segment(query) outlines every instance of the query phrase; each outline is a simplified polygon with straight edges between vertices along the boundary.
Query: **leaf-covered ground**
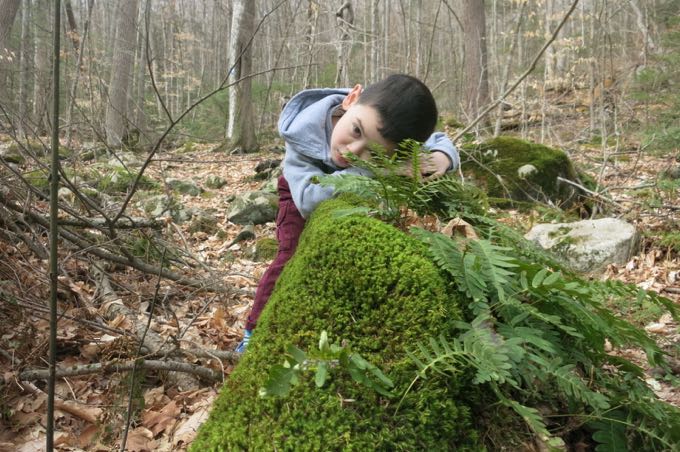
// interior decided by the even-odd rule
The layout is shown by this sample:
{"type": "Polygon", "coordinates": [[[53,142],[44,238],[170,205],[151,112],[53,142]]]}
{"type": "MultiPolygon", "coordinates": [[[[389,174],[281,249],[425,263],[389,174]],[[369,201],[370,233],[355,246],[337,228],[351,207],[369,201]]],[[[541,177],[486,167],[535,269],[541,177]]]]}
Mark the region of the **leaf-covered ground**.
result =
{"type": "MultiPolygon", "coordinates": [[[[226,247],[243,228],[226,219],[231,196],[258,188],[263,182],[253,180],[255,166],[263,160],[283,157],[276,147],[258,154],[230,155],[215,151],[215,145],[195,145],[190,153],[184,147],[161,153],[146,174],[159,182],[172,177],[193,180],[201,186],[208,176],[220,176],[228,182],[220,189],[209,189],[200,196],[185,195],[182,200],[187,206],[214,211],[219,221],[215,233],[191,232],[188,223],[179,225],[167,220],[162,238],[184,253],[185,272],[195,277],[222,283],[229,291],[225,293],[198,291],[171,282],[154,277],[121,267],[109,270],[116,295],[138,318],[120,316],[102,323],[102,296],[88,262],[72,250],[61,249],[60,263],[71,277],[60,277],[60,307],[63,313],[58,330],[58,356],[60,368],[95,363],[110,363],[135,356],[136,347],[124,333],[131,330],[134,322],[146,323],[150,304],[156,303],[150,329],[169,342],[206,349],[231,350],[237,345],[257,284],[269,262],[254,262],[250,257],[256,239],[275,236],[273,223],[255,227],[255,238],[226,247]]],[[[164,372],[145,370],[131,391],[129,372],[108,372],[62,378],[57,381],[56,444],[60,450],[111,450],[119,447],[131,392],[135,413],[128,437],[128,450],[183,450],[192,439],[198,426],[203,422],[219,388],[219,383],[173,380],[164,372]]],[[[600,278],[611,278],[639,285],[680,302],[680,245],[668,244],[668,233],[678,229],[680,183],[661,182],[659,174],[679,167],[678,154],[657,157],[634,146],[608,157],[603,170],[603,149],[597,145],[581,145],[569,152],[574,160],[605,187],[603,206],[613,215],[622,216],[637,225],[644,237],[641,251],[625,267],[610,266],[600,278]]],[[[0,387],[0,450],[43,450],[45,442],[46,385],[40,380],[31,383],[18,379],[19,371],[46,366],[49,287],[45,270],[47,263],[31,256],[22,243],[0,242],[3,259],[0,270],[3,281],[20,281],[21,291],[0,304],[0,361],[5,384],[0,387]]],[[[666,314],[632,300],[628,305],[611,307],[643,327],[665,345],[670,354],[675,375],[648,368],[648,382],[661,398],[680,407],[680,336],[677,323],[666,314]]],[[[566,215],[546,207],[527,212],[509,211],[506,221],[525,231],[536,222],[567,219],[566,215]]],[[[234,364],[205,356],[189,356],[186,361],[212,369],[227,378],[234,364]]],[[[616,351],[645,364],[640,350],[616,351]]]]}

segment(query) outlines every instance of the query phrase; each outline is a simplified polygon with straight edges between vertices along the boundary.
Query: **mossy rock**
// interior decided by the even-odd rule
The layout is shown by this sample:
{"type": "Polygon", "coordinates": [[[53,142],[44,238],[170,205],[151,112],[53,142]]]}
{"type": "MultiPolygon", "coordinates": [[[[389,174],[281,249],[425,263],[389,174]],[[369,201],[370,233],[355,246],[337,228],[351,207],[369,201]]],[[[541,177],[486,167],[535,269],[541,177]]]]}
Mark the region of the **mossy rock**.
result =
{"type": "Polygon", "coordinates": [[[472,426],[470,412],[463,398],[470,393],[461,390],[471,387],[464,371],[458,379],[432,373],[427,379],[417,379],[405,396],[389,399],[356,382],[345,372],[335,372],[323,388],[316,388],[312,377],[295,386],[287,396],[262,398],[259,394],[268,377],[268,369],[283,362],[284,351],[290,343],[308,351],[318,346],[320,331],[327,330],[331,341],[348,340],[352,349],[383,370],[401,394],[414,381],[418,369],[405,352],[429,336],[453,335],[454,325],[461,315],[454,293],[427,254],[423,244],[393,227],[369,217],[357,215],[337,217],[333,212],[353,206],[343,197],[322,203],[309,220],[295,255],[285,268],[254,333],[248,349],[222,389],[210,415],[191,447],[192,451],[259,450],[480,450],[479,436],[472,426]]]}
{"type": "Polygon", "coordinates": [[[45,170],[37,169],[38,170],[33,170],[23,173],[23,178],[31,185],[36,188],[40,190],[49,190],[50,183],[49,178],[49,171],[45,170]]]}
{"type": "MultiPolygon", "coordinates": [[[[137,173],[129,171],[120,167],[109,167],[108,169],[102,168],[102,172],[100,177],[96,184],[97,189],[109,194],[121,193],[125,193],[132,188],[137,177],[137,173]]],[[[159,188],[159,184],[143,174],[136,188],[143,190],[153,190],[159,188]]]]}
{"type": "Polygon", "coordinates": [[[253,259],[255,262],[259,262],[271,260],[276,256],[278,249],[278,241],[273,238],[265,237],[256,241],[253,251],[253,259]]]}
{"type": "Polygon", "coordinates": [[[507,136],[501,136],[489,140],[480,145],[468,146],[467,150],[475,155],[477,162],[469,161],[463,164],[462,170],[471,175],[474,180],[485,189],[490,198],[502,198],[519,201],[533,201],[548,202],[561,207],[570,207],[576,203],[583,201],[580,191],[572,185],[558,180],[558,177],[577,182],[578,177],[570,159],[563,151],[539,144],[507,136]]]}

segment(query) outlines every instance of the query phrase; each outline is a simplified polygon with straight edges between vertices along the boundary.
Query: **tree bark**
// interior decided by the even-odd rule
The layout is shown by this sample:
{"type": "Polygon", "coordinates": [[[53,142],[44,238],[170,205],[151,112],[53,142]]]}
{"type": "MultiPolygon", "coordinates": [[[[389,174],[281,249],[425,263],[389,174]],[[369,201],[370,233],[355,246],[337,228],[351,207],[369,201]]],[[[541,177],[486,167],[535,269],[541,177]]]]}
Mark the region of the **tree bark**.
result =
{"type": "Polygon", "coordinates": [[[335,85],[349,86],[349,76],[348,72],[351,53],[350,30],[354,22],[354,13],[351,1],[344,1],[336,13],[336,21],[340,31],[339,40],[337,46],[337,59],[335,85]]]}
{"type": "Polygon", "coordinates": [[[18,134],[21,138],[26,138],[26,124],[29,118],[29,92],[30,88],[29,67],[29,61],[31,57],[29,37],[29,28],[30,0],[23,0],[22,6],[21,23],[21,37],[19,83],[18,107],[19,113],[17,128],[18,134]]]}
{"type": "Polygon", "coordinates": [[[490,98],[488,80],[486,31],[486,23],[484,1],[480,0],[462,0],[462,18],[464,39],[465,61],[465,80],[464,109],[469,118],[475,118],[482,109],[490,103],[490,98]]]}
{"type": "Polygon", "coordinates": [[[235,84],[229,87],[229,112],[227,132],[226,136],[232,148],[239,149],[243,152],[251,152],[257,150],[257,143],[255,134],[253,105],[251,94],[252,81],[249,77],[233,83],[252,73],[252,42],[254,26],[255,0],[236,0],[234,4],[230,37],[229,76],[230,82],[235,84]]]}
{"type": "Polygon", "coordinates": [[[129,126],[128,109],[130,91],[133,74],[133,66],[136,38],[135,40],[136,24],[138,9],[138,0],[121,0],[117,9],[117,28],[111,67],[111,73],[105,119],[106,139],[109,146],[116,148],[121,146],[129,126]]]}
{"type": "Polygon", "coordinates": [[[34,36],[34,87],[33,118],[37,135],[42,135],[46,134],[48,130],[48,107],[50,98],[49,81],[50,73],[51,69],[50,64],[50,42],[51,26],[47,12],[49,8],[49,2],[45,0],[36,0],[33,10],[34,36]]]}
{"type": "Polygon", "coordinates": [[[9,74],[8,68],[13,60],[15,59],[12,52],[8,47],[9,38],[12,28],[21,0],[0,0],[0,99],[2,99],[2,104],[6,104],[6,100],[9,99],[6,86],[7,86],[6,80],[9,74]]]}

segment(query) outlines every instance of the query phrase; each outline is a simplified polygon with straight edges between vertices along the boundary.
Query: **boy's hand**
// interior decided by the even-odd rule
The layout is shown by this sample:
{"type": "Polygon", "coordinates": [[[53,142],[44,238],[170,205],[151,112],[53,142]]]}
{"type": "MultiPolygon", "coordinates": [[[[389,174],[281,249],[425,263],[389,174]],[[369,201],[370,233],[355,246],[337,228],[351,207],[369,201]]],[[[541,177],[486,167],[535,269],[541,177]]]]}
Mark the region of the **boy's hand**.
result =
{"type": "MultiPolygon", "coordinates": [[[[420,163],[419,167],[421,175],[428,181],[439,177],[445,174],[451,166],[451,159],[443,152],[434,150],[428,153],[425,153],[420,156],[420,163]]],[[[409,161],[404,166],[403,175],[412,176],[412,167],[409,161]]]]}

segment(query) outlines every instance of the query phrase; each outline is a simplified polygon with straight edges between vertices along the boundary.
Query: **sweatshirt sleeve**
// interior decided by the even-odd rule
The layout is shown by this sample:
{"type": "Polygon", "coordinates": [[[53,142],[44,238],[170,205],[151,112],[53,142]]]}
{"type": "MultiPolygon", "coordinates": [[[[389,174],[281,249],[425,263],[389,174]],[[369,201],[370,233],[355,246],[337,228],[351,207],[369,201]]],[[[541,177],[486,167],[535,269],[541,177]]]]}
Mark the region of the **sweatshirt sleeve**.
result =
{"type": "MultiPolygon", "coordinates": [[[[329,175],[321,169],[321,162],[290,149],[290,145],[286,144],[287,151],[284,158],[283,172],[290,189],[293,200],[296,206],[303,218],[308,218],[319,203],[332,197],[334,193],[333,187],[323,186],[312,182],[313,178],[329,175]]],[[[366,175],[365,171],[359,168],[354,167],[350,167],[345,169],[331,173],[330,175],[335,176],[345,174],[362,175],[366,175]]]]}
{"type": "Polygon", "coordinates": [[[459,154],[456,148],[449,138],[442,132],[434,132],[424,144],[424,148],[430,151],[439,151],[445,153],[449,158],[451,162],[451,166],[449,167],[449,171],[456,169],[460,163],[460,159],[459,154]]]}

